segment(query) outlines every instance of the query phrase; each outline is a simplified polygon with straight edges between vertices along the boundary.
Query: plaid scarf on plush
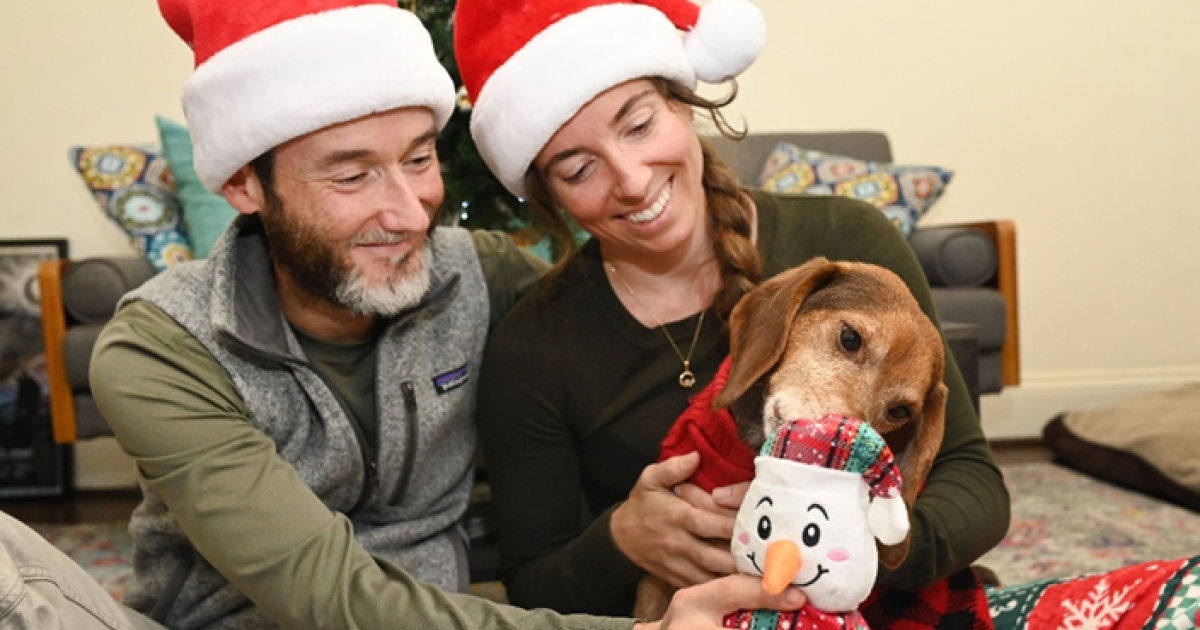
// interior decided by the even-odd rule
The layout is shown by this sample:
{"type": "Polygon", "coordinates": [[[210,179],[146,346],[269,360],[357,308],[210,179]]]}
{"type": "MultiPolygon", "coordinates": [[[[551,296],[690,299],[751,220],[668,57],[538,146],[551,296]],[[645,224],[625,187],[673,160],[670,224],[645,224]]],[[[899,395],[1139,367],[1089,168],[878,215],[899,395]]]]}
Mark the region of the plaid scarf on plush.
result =
{"type": "MultiPolygon", "coordinates": [[[[693,397],[664,440],[659,461],[698,450],[701,455],[701,464],[690,480],[710,492],[716,488],[753,479],[755,453],[739,439],[736,425],[727,409],[713,411],[712,402],[727,381],[731,361],[726,357],[713,381],[703,390],[693,397]]],[[[993,628],[986,597],[981,583],[968,567],[918,592],[903,591],[879,585],[859,608],[868,624],[877,630],[989,630],[993,628]]]]}
{"type": "Polygon", "coordinates": [[[741,611],[726,616],[723,621],[723,627],[744,630],[870,630],[859,610],[841,613],[827,613],[807,604],[797,611],[783,613],[763,610],[751,611],[741,611]]]}

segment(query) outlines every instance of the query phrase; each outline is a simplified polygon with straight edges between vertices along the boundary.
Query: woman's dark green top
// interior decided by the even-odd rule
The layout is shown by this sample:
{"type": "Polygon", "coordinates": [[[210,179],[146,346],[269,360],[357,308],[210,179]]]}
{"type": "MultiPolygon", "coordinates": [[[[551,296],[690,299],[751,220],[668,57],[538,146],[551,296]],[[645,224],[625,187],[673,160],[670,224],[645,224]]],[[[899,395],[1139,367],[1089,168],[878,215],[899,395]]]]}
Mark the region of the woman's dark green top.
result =
{"type": "MultiPolygon", "coordinates": [[[[591,240],[582,249],[548,304],[537,293],[525,297],[490,338],[481,374],[478,419],[499,524],[503,576],[509,600],[516,605],[595,614],[630,614],[642,570],[621,554],[610,534],[609,519],[612,509],[626,498],[644,467],[655,461],[663,438],[692,395],[710,381],[728,350],[716,318],[706,318],[691,364],[698,380],[695,389],[685,390],[676,382],[683,365],[660,328],[643,326],[623,307],[603,271],[598,244],[591,240]]],[[[906,589],[922,588],[971,563],[1003,538],[1009,524],[1009,498],[957,365],[947,347],[945,381],[950,390],[944,443],[915,508],[911,554],[897,571],[880,570],[879,582],[906,589]]],[[[875,208],[849,198],[777,195],[756,191],[759,248],[766,278],[818,256],[878,264],[893,270],[908,284],[924,311],[938,324],[928,284],[916,258],[901,233],[875,208]]],[[[699,315],[666,324],[679,344],[690,343],[699,315]]]]}

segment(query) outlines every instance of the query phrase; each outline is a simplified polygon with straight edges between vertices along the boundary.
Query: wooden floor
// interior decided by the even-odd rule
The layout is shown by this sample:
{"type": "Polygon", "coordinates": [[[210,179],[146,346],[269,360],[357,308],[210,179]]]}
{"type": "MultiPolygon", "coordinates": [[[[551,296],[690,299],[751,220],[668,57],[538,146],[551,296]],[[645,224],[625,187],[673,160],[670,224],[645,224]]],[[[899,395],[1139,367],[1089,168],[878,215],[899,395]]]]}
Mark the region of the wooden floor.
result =
{"type": "Polygon", "coordinates": [[[140,493],[134,489],[122,490],[92,491],[77,491],[61,497],[15,498],[0,499],[0,510],[26,523],[63,524],[126,522],[140,500],[140,493]]]}
{"type": "Polygon", "coordinates": [[[1053,453],[1042,445],[1041,441],[1037,439],[1027,440],[1009,440],[992,443],[992,448],[997,462],[1002,465],[1007,464],[1045,462],[1051,462],[1054,458],[1053,453]]]}

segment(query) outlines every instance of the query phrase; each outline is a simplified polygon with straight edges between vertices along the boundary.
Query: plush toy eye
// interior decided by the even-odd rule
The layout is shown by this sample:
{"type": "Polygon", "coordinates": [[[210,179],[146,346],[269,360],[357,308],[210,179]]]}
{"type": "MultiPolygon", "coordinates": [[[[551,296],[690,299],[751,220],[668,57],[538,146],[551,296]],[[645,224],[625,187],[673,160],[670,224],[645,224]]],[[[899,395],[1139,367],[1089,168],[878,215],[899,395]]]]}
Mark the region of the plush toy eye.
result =
{"type": "Polygon", "coordinates": [[[808,547],[814,547],[819,543],[821,536],[821,532],[820,528],[817,524],[813,523],[805,527],[802,533],[802,542],[808,547]]]}
{"type": "Polygon", "coordinates": [[[889,419],[898,422],[908,420],[912,418],[912,411],[910,407],[905,405],[898,406],[889,408],[887,412],[889,419]]]}
{"type": "Polygon", "coordinates": [[[844,323],[840,333],[839,342],[843,349],[849,353],[853,353],[859,350],[862,344],[862,339],[860,334],[854,329],[844,323]]]}
{"type": "Polygon", "coordinates": [[[757,532],[761,540],[766,540],[770,537],[772,529],[771,521],[769,517],[764,515],[758,520],[757,532]]]}

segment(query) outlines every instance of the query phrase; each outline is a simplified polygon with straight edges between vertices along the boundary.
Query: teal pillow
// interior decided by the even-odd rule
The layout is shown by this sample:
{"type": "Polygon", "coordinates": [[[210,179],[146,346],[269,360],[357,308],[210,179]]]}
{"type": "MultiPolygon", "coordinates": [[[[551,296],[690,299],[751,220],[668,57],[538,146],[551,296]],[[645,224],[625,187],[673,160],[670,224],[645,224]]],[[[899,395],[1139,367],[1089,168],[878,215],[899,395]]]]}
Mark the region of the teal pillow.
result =
{"type": "Polygon", "coordinates": [[[132,246],[160,271],[174,264],[192,259],[194,255],[181,218],[180,204],[170,166],[157,148],[132,145],[110,145],[94,147],[73,147],[69,153],[72,163],[107,216],[126,233],[132,246]]]}
{"type": "Polygon", "coordinates": [[[762,169],[759,184],[765,191],[846,196],[863,200],[879,208],[907,238],[917,221],[938,200],[953,176],[953,171],[935,166],[908,166],[868,161],[802,149],[788,142],[780,142],[768,157],[762,169]]]}
{"type": "Polygon", "coordinates": [[[208,191],[199,180],[194,168],[192,139],[186,126],[157,115],[155,119],[159,132],[164,154],[174,174],[176,186],[182,206],[183,218],[195,255],[200,258],[207,257],[216,239],[221,235],[238,213],[224,198],[208,191]]]}

